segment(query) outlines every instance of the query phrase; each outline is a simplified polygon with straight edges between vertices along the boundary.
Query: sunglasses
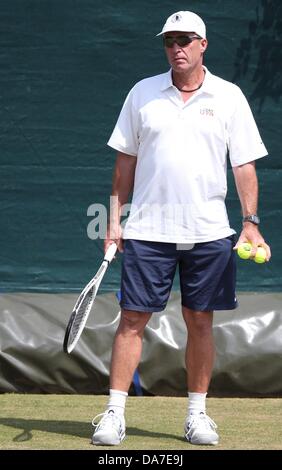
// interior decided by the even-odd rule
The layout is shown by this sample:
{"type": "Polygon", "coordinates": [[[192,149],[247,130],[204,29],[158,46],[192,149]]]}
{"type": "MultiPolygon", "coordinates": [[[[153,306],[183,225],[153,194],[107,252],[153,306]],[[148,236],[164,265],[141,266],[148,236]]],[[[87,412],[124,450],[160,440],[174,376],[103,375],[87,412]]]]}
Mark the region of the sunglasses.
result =
{"type": "Polygon", "coordinates": [[[168,48],[172,48],[175,42],[178,46],[183,47],[184,47],[191,43],[193,40],[198,39],[203,39],[199,36],[195,36],[197,35],[192,36],[184,35],[180,35],[175,37],[169,36],[164,36],[163,39],[164,46],[168,48]]]}

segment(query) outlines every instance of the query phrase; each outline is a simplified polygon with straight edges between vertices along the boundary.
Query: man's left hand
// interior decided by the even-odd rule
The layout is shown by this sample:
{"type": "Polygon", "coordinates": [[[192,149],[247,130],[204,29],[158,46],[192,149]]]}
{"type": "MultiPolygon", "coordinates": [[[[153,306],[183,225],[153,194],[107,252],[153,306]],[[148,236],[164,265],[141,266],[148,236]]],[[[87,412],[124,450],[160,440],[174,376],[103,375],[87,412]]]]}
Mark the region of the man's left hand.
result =
{"type": "Polygon", "coordinates": [[[250,258],[254,258],[258,247],[263,247],[266,251],[266,261],[269,261],[271,257],[271,251],[269,245],[266,243],[257,226],[250,222],[246,222],[243,224],[243,228],[239,238],[233,250],[237,250],[240,245],[246,242],[250,243],[252,245],[252,249],[250,258]]]}

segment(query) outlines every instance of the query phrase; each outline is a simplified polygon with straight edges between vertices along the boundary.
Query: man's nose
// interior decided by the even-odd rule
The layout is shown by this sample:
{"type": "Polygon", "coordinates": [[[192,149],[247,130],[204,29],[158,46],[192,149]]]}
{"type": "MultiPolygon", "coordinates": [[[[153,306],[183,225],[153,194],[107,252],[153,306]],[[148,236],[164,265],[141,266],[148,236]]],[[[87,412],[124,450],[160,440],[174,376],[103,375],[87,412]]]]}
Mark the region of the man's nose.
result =
{"type": "Polygon", "coordinates": [[[174,52],[182,49],[181,48],[177,43],[176,40],[173,44],[172,49],[174,52]]]}

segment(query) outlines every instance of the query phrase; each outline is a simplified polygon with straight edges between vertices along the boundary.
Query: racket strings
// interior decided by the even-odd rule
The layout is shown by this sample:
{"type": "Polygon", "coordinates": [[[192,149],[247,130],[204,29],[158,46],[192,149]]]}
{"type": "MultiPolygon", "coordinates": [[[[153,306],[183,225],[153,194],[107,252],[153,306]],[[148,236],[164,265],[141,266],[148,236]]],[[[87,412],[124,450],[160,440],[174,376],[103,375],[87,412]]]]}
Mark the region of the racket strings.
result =
{"type": "Polygon", "coordinates": [[[76,312],[75,319],[74,319],[71,331],[69,344],[70,343],[72,343],[76,337],[79,332],[81,327],[83,327],[84,323],[83,324],[84,318],[86,318],[91,308],[94,295],[94,289],[92,288],[87,294],[80,304],[76,312]]]}
{"type": "Polygon", "coordinates": [[[64,351],[70,353],[74,348],[82,332],[85,325],[93,304],[101,282],[106,271],[110,263],[113,258],[117,248],[115,243],[113,247],[112,244],[105,256],[105,258],[95,276],[84,288],[77,301],[74,308],[66,330],[63,345],[64,351]]]}

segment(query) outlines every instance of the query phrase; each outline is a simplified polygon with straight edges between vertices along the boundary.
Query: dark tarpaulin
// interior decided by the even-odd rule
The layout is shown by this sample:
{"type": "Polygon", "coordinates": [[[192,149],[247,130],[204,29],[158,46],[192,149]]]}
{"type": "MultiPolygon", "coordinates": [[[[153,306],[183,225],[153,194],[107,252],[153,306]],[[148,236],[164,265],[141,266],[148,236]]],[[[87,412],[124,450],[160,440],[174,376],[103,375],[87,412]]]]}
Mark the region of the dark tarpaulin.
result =
{"type": "MultiPolygon", "coordinates": [[[[71,355],[66,355],[62,349],[65,328],[76,297],[74,294],[20,294],[4,294],[0,298],[0,336],[1,340],[0,355],[0,392],[108,394],[109,382],[109,369],[112,342],[119,320],[119,308],[116,298],[113,294],[99,295],[77,347],[71,355]]],[[[215,312],[214,333],[217,355],[209,394],[219,396],[282,396],[282,323],[281,294],[240,294],[239,299],[239,308],[231,312],[215,312]]],[[[187,392],[184,359],[186,340],[186,331],[180,310],[180,295],[174,292],[165,311],[159,314],[154,314],[145,330],[142,358],[138,369],[142,389],[146,394],[185,396],[187,392]]],[[[135,393],[132,386],[131,393],[135,393]]]]}

